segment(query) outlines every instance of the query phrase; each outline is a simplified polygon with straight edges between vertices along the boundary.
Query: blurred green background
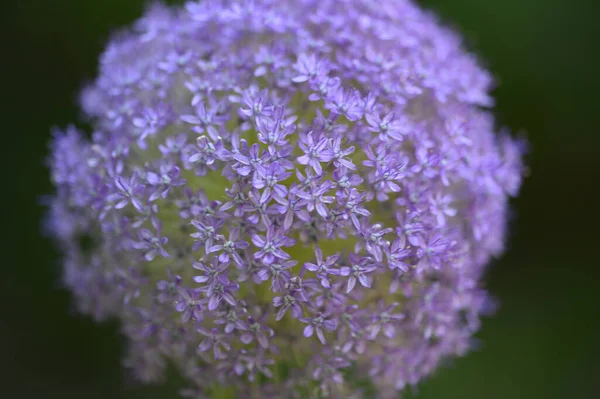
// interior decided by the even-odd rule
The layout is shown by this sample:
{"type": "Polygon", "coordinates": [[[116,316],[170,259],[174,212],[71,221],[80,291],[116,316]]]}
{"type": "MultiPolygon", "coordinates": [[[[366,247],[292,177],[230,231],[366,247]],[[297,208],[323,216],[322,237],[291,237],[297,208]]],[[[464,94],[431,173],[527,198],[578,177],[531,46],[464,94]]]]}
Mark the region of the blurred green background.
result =
{"type": "MultiPolygon", "coordinates": [[[[438,11],[445,21],[463,33],[471,47],[498,78],[496,114],[500,123],[527,135],[532,151],[527,160],[532,172],[515,204],[506,256],[494,264],[486,279],[490,290],[502,302],[498,314],[484,321],[480,349],[444,368],[411,395],[422,399],[600,398],[600,325],[600,306],[597,210],[600,178],[599,28],[600,4],[591,0],[422,0],[424,5],[438,11]]],[[[52,191],[43,162],[51,127],[80,120],[75,100],[82,83],[95,77],[98,56],[111,32],[140,16],[145,0],[2,0],[0,7],[0,62],[2,195],[1,212],[2,249],[0,287],[0,398],[176,398],[169,386],[147,388],[136,385],[119,366],[123,346],[116,324],[97,325],[73,311],[68,293],[60,288],[57,255],[48,241],[39,234],[42,210],[38,197],[52,191]]]]}

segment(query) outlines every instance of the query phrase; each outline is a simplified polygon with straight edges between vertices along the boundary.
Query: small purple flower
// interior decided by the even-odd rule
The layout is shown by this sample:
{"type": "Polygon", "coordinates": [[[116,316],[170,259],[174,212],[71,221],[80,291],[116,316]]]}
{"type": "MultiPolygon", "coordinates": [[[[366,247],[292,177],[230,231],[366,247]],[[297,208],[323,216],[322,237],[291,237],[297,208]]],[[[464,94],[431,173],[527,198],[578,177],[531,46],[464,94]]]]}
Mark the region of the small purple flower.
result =
{"type": "Polygon", "coordinates": [[[272,224],[269,216],[275,213],[273,208],[267,206],[268,200],[264,202],[261,202],[260,194],[257,190],[249,191],[247,200],[243,202],[242,209],[243,211],[249,214],[247,217],[246,221],[255,225],[259,224],[260,221],[264,226],[269,226],[272,224]]]}
{"type": "Polygon", "coordinates": [[[119,176],[115,177],[114,182],[114,187],[116,191],[108,196],[107,200],[111,202],[118,201],[114,206],[117,209],[122,209],[130,202],[138,209],[143,208],[139,198],[144,193],[144,186],[139,181],[138,175],[134,172],[128,180],[126,180],[119,176]]]}
{"type": "Polygon", "coordinates": [[[396,215],[398,226],[396,229],[398,236],[405,236],[410,244],[414,246],[418,246],[421,241],[421,235],[426,229],[425,224],[421,221],[418,212],[410,212],[404,216],[401,212],[397,212],[396,215]]]}
{"type": "Polygon", "coordinates": [[[239,284],[231,281],[224,276],[218,276],[215,280],[214,284],[202,287],[200,290],[205,291],[209,300],[208,305],[208,310],[212,312],[218,307],[222,300],[231,306],[235,306],[236,302],[233,293],[239,289],[239,284]]]}
{"type": "Polygon", "coordinates": [[[268,145],[271,152],[276,148],[286,145],[288,141],[287,137],[293,133],[296,129],[296,125],[293,123],[297,117],[295,116],[284,116],[285,107],[281,106],[277,106],[269,117],[262,118],[258,127],[257,138],[263,143],[268,145]]]}
{"type": "Polygon", "coordinates": [[[275,193],[272,198],[280,205],[274,205],[278,213],[284,215],[283,227],[287,230],[291,227],[295,218],[299,219],[307,223],[310,219],[310,215],[306,209],[304,209],[308,202],[309,201],[295,196],[298,191],[295,187],[290,189],[287,196],[280,196],[275,193]]]}
{"type": "MultiPolygon", "coordinates": [[[[402,190],[398,182],[405,176],[403,169],[404,165],[395,165],[391,164],[384,166],[378,166],[375,174],[378,187],[386,193],[392,192],[396,193],[402,190]]],[[[380,197],[381,199],[386,198],[384,197],[380,197]]]]}
{"type": "Polygon", "coordinates": [[[327,72],[327,65],[324,61],[319,59],[314,53],[310,54],[301,54],[298,59],[294,67],[298,74],[292,78],[293,82],[299,83],[307,81],[319,75],[325,75],[327,72]]]}
{"type": "Polygon", "coordinates": [[[438,226],[443,227],[446,225],[446,221],[448,217],[453,217],[457,215],[457,210],[452,204],[454,200],[452,196],[448,194],[443,194],[439,192],[431,196],[430,200],[431,204],[431,209],[432,213],[436,218],[438,226]]]}
{"type": "Polygon", "coordinates": [[[224,330],[223,330],[225,334],[230,334],[236,330],[240,331],[245,331],[248,329],[248,325],[244,320],[245,315],[248,311],[243,306],[238,308],[231,308],[226,311],[219,312],[217,317],[214,322],[219,325],[225,325],[224,330]]]}
{"type": "Polygon", "coordinates": [[[333,283],[329,289],[323,290],[319,290],[314,297],[314,303],[317,308],[324,308],[328,312],[332,314],[339,315],[340,310],[346,305],[348,298],[343,287],[344,285],[342,281],[338,281],[333,283]]]}
{"type": "Polygon", "coordinates": [[[167,279],[157,282],[157,288],[160,292],[157,298],[162,304],[169,301],[176,297],[180,287],[182,280],[181,276],[173,274],[170,268],[167,268],[167,279]]]}
{"type": "Polygon", "coordinates": [[[180,155],[182,150],[184,149],[187,143],[187,136],[184,132],[175,136],[166,137],[165,144],[159,144],[159,149],[163,155],[163,156],[167,156],[172,154],[176,155],[180,155]]]}
{"type": "Polygon", "coordinates": [[[260,259],[266,265],[273,263],[277,259],[287,260],[291,257],[280,248],[284,246],[287,247],[294,244],[295,240],[287,237],[283,230],[277,230],[272,226],[268,226],[266,237],[256,234],[252,235],[252,241],[257,248],[261,249],[254,253],[254,259],[260,259]]]}
{"type": "Polygon", "coordinates": [[[345,353],[349,353],[353,351],[360,355],[364,355],[367,350],[368,346],[371,341],[370,336],[363,328],[358,330],[350,332],[349,337],[342,347],[342,351],[345,353]]]}
{"type": "Polygon", "coordinates": [[[335,321],[330,319],[325,318],[328,316],[319,313],[316,317],[312,318],[301,318],[300,321],[307,324],[304,329],[302,334],[307,338],[312,336],[315,331],[317,336],[317,337],[324,346],[326,342],[324,330],[330,331],[334,331],[336,329],[337,325],[335,321]]]}
{"type": "Polygon", "coordinates": [[[287,195],[287,188],[282,184],[279,183],[289,178],[293,174],[290,172],[286,172],[284,168],[276,161],[270,164],[266,170],[264,176],[262,176],[255,174],[252,181],[252,184],[255,189],[264,189],[259,202],[263,203],[267,202],[271,197],[272,192],[276,195],[282,198],[287,195]]]}
{"type": "Polygon", "coordinates": [[[202,261],[198,262],[194,262],[192,265],[194,269],[198,270],[203,274],[194,276],[193,279],[196,283],[202,284],[209,287],[216,285],[219,281],[219,277],[227,275],[229,264],[227,263],[220,263],[217,258],[212,258],[208,264],[202,261]]]}
{"type": "Polygon", "coordinates": [[[326,348],[323,355],[317,354],[315,363],[317,366],[312,374],[312,377],[321,383],[317,389],[317,395],[322,396],[327,396],[329,392],[328,386],[332,385],[336,386],[345,382],[342,370],[346,369],[352,364],[341,350],[338,346],[333,348],[326,348]]]}
{"type": "Polygon", "coordinates": [[[248,156],[242,154],[238,152],[233,154],[233,158],[241,164],[235,170],[242,176],[247,176],[251,173],[253,173],[253,180],[255,177],[264,177],[266,173],[264,165],[269,159],[268,155],[265,154],[261,155],[259,144],[253,144],[249,150],[248,156]]]}
{"type": "Polygon", "coordinates": [[[191,223],[198,231],[190,235],[197,240],[192,249],[196,250],[204,244],[205,250],[208,254],[209,248],[213,247],[215,241],[221,240],[224,237],[218,233],[220,227],[224,224],[224,220],[211,218],[208,218],[203,221],[196,220],[192,220],[191,223]]]}
{"type": "Polygon", "coordinates": [[[377,111],[372,113],[368,113],[364,116],[370,126],[368,130],[373,132],[378,133],[381,140],[386,141],[388,137],[398,141],[403,141],[403,135],[408,133],[402,123],[394,119],[395,115],[395,112],[390,112],[381,117],[377,111]]]}
{"type": "Polygon", "coordinates": [[[340,256],[337,254],[330,256],[324,261],[322,252],[320,248],[316,247],[315,249],[316,263],[317,264],[308,262],[303,265],[309,270],[316,273],[319,279],[322,286],[326,288],[331,288],[331,283],[329,279],[328,275],[340,276],[340,268],[331,267],[339,260],[340,256]]]}
{"type": "Polygon", "coordinates": [[[164,245],[168,243],[168,238],[164,236],[161,236],[161,227],[160,223],[153,220],[153,225],[156,233],[153,233],[149,230],[144,228],[140,229],[138,233],[139,240],[133,243],[134,248],[144,250],[144,257],[147,261],[151,261],[159,254],[165,258],[169,258],[170,256],[164,248],[164,245]]]}
{"type": "Polygon", "coordinates": [[[246,118],[252,117],[259,126],[262,118],[271,114],[273,108],[268,101],[268,90],[264,89],[259,92],[257,86],[251,86],[247,89],[242,91],[242,97],[234,96],[229,97],[230,101],[236,103],[242,103],[245,107],[241,107],[238,111],[239,115],[246,118]]]}
{"type": "Polygon", "coordinates": [[[238,252],[239,251],[248,248],[249,244],[245,241],[238,239],[240,235],[240,228],[235,228],[231,230],[231,231],[228,239],[221,244],[214,245],[207,249],[207,253],[211,253],[221,251],[221,253],[218,258],[220,262],[228,263],[231,256],[237,265],[241,267],[245,264],[238,252]]]}
{"type": "Polygon", "coordinates": [[[299,190],[294,193],[302,199],[306,200],[306,209],[310,212],[316,210],[318,214],[325,218],[328,214],[327,204],[330,204],[334,202],[334,196],[323,195],[330,190],[332,186],[330,182],[325,182],[319,185],[311,185],[309,193],[305,191],[299,190]]]}
{"type": "Polygon", "coordinates": [[[139,116],[133,118],[132,121],[133,125],[141,131],[138,140],[138,145],[144,150],[146,147],[145,139],[149,136],[156,135],[160,130],[166,126],[171,118],[171,110],[164,103],[160,103],[152,107],[146,107],[140,112],[139,116]]]}
{"type": "Polygon", "coordinates": [[[190,290],[180,289],[178,298],[175,302],[175,308],[181,315],[181,320],[184,324],[191,320],[200,321],[203,319],[204,300],[201,299],[201,292],[198,290],[190,290]]]}
{"type": "Polygon", "coordinates": [[[302,165],[309,165],[319,176],[322,172],[321,162],[329,162],[332,158],[331,151],[327,149],[328,140],[323,137],[316,139],[313,136],[313,132],[308,133],[300,136],[299,146],[305,154],[297,158],[298,163],[302,165]]]}
{"type": "Polygon", "coordinates": [[[263,265],[258,272],[258,276],[262,282],[271,278],[271,284],[270,289],[274,292],[283,292],[290,280],[292,275],[289,269],[293,268],[298,262],[293,260],[286,260],[288,261],[275,262],[268,265],[263,265]]]}
{"type": "Polygon", "coordinates": [[[389,252],[387,256],[389,265],[392,270],[398,269],[403,272],[407,272],[411,266],[410,263],[407,263],[407,259],[413,255],[413,252],[411,248],[407,247],[406,236],[402,235],[402,236],[392,242],[389,252]]]}
{"type": "Polygon", "coordinates": [[[441,155],[435,152],[430,150],[430,148],[422,146],[417,149],[415,154],[417,161],[411,168],[411,173],[422,173],[424,177],[432,179],[439,175],[439,168],[441,160],[441,155]]]}
{"type": "Polygon", "coordinates": [[[194,97],[192,104],[195,108],[195,115],[182,115],[181,120],[193,126],[191,130],[201,135],[206,132],[212,140],[219,140],[219,134],[217,128],[227,121],[227,113],[222,103],[216,100],[213,96],[209,96],[207,104],[198,97],[194,97]]]}
{"type": "Polygon", "coordinates": [[[347,192],[362,184],[364,180],[362,177],[357,174],[353,174],[345,167],[341,166],[334,171],[332,175],[332,179],[334,184],[338,189],[336,194],[338,198],[342,198],[349,193],[347,192]]]}
{"type": "Polygon", "coordinates": [[[190,68],[185,67],[192,63],[189,61],[193,60],[195,55],[193,51],[182,48],[173,48],[167,55],[164,61],[159,63],[159,67],[160,69],[170,73],[175,73],[180,69],[189,70],[190,68]]]}
{"type": "Polygon", "coordinates": [[[354,288],[357,281],[365,288],[370,288],[372,283],[372,278],[367,274],[376,270],[377,268],[376,264],[372,263],[371,257],[361,257],[350,252],[349,258],[351,266],[344,266],[340,268],[340,276],[348,276],[346,293],[350,293],[354,288]]]}
{"type": "Polygon", "coordinates": [[[404,315],[400,313],[392,313],[393,309],[397,308],[399,304],[395,303],[385,306],[381,300],[378,305],[378,309],[376,313],[372,318],[372,321],[370,325],[370,338],[375,339],[382,328],[384,335],[388,338],[394,338],[396,334],[396,330],[399,326],[398,322],[404,319],[404,315]]]}
{"type": "Polygon", "coordinates": [[[350,145],[347,149],[342,149],[342,139],[343,139],[341,135],[337,135],[332,141],[330,150],[331,152],[333,161],[335,166],[339,167],[343,167],[347,168],[351,170],[355,170],[356,166],[352,162],[345,158],[354,153],[355,147],[350,145]]]}
{"type": "Polygon", "coordinates": [[[333,77],[325,75],[319,75],[310,81],[310,87],[315,91],[309,95],[309,101],[318,101],[326,98],[330,96],[337,91],[340,86],[341,82],[338,76],[333,77]]]}
{"type": "Polygon", "coordinates": [[[193,163],[201,162],[207,165],[212,165],[216,160],[227,161],[231,156],[230,151],[226,149],[221,139],[217,138],[214,143],[206,136],[201,136],[197,138],[197,148],[193,147],[193,154],[189,157],[188,162],[193,163]]]}
{"type": "Polygon", "coordinates": [[[344,211],[341,215],[346,219],[350,218],[353,224],[356,229],[361,229],[361,223],[358,216],[367,217],[371,214],[369,211],[360,204],[367,201],[367,193],[359,193],[357,189],[352,189],[346,199],[344,206],[344,211]]]}
{"type": "Polygon", "coordinates": [[[154,201],[159,197],[166,198],[172,187],[183,186],[186,182],[186,180],[180,177],[180,171],[179,167],[164,162],[160,167],[160,174],[149,170],[146,174],[146,179],[151,186],[155,187],[155,191],[150,195],[149,200],[154,201]]]}
{"type": "Polygon", "coordinates": [[[281,51],[282,49],[278,46],[275,45],[271,46],[261,46],[255,54],[254,59],[257,65],[259,65],[254,71],[254,76],[258,77],[263,76],[269,72],[273,73],[283,67],[287,66],[287,59],[285,59],[285,54],[281,51]]]}
{"type": "Polygon", "coordinates": [[[231,346],[226,340],[227,335],[219,332],[218,328],[212,328],[210,331],[203,328],[198,328],[197,331],[205,337],[202,342],[198,345],[198,352],[204,352],[212,348],[213,350],[213,354],[215,359],[221,359],[225,357],[223,350],[227,351],[231,351],[231,346]]]}
{"type": "Polygon", "coordinates": [[[362,118],[364,111],[363,103],[357,90],[345,89],[340,87],[333,93],[326,103],[324,107],[338,114],[344,115],[348,120],[353,122],[362,118]]]}
{"type": "Polygon", "coordinates": [[[184,187],[184,193],[185,199],[179,199],[175,201],[175,204],[180,210],[179,214],[182,219],[189,219],[193,217],[198,217],[203,214],[206,215],[213,215],[216,211],[212,205],[215,204],[209,201],[203,189],[201,188],[195,191],[188,187],[184,187]]]}
{"type": "Polygon", "coordinates": [[[282,296],[274,297],[272,303],[275,308],[279,308],[276,315],[276,320],[278,321],[282,319],[287,311],[287,310],[291,309],[293,317],[297,318],[301,317],[302,313],[302,308],[300,304],[301,301],[297,298],[297,294],[293,291],[282,296]]]}
{"type": "Polygon", "coordinates": [[[376,261],[381,262],[383,258],[383,252],[385,248],[389,245],[389,242],[383,239],[383,236],[393,231],[393,228],[385,228],[379,223],[369,226],[361,230],[361,233],[365,241],[365,245],[367,252],[374,256],[376,261]]]}
{"type": "Polygon", "coordinates": [[[439,234],[434,233],[427,238],[421,237],[417,251],[417,256],[419,259],[419,268],[423,268],[429,266],[433,267],[435,269],[439,269],[442,263],[448,255],[449,243],[439,234]]]}
{"type": "Polygon", "coordinates": [[[133,267],[130,267],[126,269],[116,269],[112,279],[114,284],[118,286],[123,295],[123,304],[129,304],[133,300],[139,298],[140,294],[140,287],[146,284],[145,278],[133,267]]]}
{"type": "Polygon", "coordinates": [[[246,205],[248,201],[247,195],[245,191],[243,186],[238,183],[234,183],[231,188],[225,189],[225,194],[230,200],[226,202],[221,206],[219,210],[223,212],[227,211],[233,208],[233,216],[237,218],[242,217],[245,212],[244,205],[246,205]]]}
{"type": "Polygon", "coordinates": [[[269,339],[274,336],[274,331],[269,327],[265,324],[268,314],[269,313],[265,313],[256,321],[252,316],[248,316],[247,322],[244,324],[248,327],[245,328],[246,332],[242,333],[240,339],[244,344],[248,345],[255,340],[256,340],[262,349],[267,349],[269,346],[269,339]]]}

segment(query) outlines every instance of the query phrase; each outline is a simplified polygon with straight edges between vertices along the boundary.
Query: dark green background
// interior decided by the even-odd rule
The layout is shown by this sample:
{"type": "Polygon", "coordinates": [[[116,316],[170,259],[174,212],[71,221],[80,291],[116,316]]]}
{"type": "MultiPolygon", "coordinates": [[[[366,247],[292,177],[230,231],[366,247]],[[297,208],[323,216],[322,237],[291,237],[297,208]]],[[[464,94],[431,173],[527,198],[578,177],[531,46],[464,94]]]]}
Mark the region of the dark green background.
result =
{"type": "MultiPolygon", "coordinates": [[[[468,42],[498,78],[496,114],[501,123],[526,134],[533,150],[527,160],[532,172],[514,205],[515,213],[506,255],[492,267],[487,280],[490,289],[503,304],[495,317],[486,320],[480,335],[481,349],[443,369],[419,388],[419,398],[469,399],[554,398],[600,398],[599,332],[598,249],[597,196],[600,173],[599,30],[595,28],[600,8],[595,1],[557,0],[423,0],[466,35],[468,42]]],[[[76,100],[79,86],[95,76],[97,58],[110,32],[140,16],[144,0],[5,0],[1,3],[0,68],[1,187],[0,328],[0,398],[176,398],[170,387],[137,387],[120,368],[121,343],[116,324],[97,325],[72,311],[69,294],[59,288],[57,254],[38,231],[43,211],[38,203],[39,196],[52,190],[43,164],[51,125],[63,126],[79,118],[76,100]]]]}

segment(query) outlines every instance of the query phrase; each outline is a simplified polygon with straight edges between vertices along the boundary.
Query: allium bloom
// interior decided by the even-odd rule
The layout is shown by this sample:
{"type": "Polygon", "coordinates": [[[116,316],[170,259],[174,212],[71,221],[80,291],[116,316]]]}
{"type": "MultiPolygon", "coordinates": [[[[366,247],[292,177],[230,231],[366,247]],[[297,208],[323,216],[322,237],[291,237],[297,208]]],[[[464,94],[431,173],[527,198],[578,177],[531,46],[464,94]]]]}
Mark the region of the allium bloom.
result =
{"type": "Polygon", "coordinates": [[[71,127],[54,135],[50,164],[57,191],[51,204],[50,228],[64,252],[64,280],[75,296],[80,310],[99,319],[118,318],[130,345],[126,363],[142,381],[157,381],[171,364],[191,383],[183,393],[192,397],[304,398],[395,397],[406,386],[418,383],[447,357],[466,353],[489,299],[479,282],[487,262],[503,250],[508,200],[520,187],[522,146],[505,135],[496,136],[489,108],[491,78],[462,47],[458,37],[408,0],[202,0],[178,9],[154,6],[128,31],[114,37],[100,60],[99,78],[82,93],[81,106],[95,129],[90,137],[71,127]]]}

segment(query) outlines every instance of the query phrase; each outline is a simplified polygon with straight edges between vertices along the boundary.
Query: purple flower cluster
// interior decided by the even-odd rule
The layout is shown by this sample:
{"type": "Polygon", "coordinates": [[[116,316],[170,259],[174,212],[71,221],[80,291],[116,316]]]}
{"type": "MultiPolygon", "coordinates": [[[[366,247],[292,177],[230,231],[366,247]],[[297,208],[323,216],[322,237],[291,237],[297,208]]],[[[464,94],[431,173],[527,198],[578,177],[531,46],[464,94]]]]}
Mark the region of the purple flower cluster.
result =
{"type": "Polygon", "coordinates": [[[487,262],[503,250],[508,199],[520,189],[522,145],[505,135],[497,136],[489,111],[491,78],[461,46],[459,38],[408,0],[202,0],[176,10],[154,5],[131,29],[116,36],[101,57],[99,78],[82,92],[81,105],[95,129],[90,138],[72,127],[54,135],[50,165],[57,191],[51,204],[50,226],[64,253],[64,281],[74,294],[81,311],[100,319],[118,317],[130,344],[126,364],[145,382],[161,379],[167,364],[173,364],[192,385],[183,394],[194,397],[220,397],[233,390],[235,397],[361,397],[368,388],[384,399],[429,375],[445,357],[465,354],[489,301],[479,282],[487,262]]]}

